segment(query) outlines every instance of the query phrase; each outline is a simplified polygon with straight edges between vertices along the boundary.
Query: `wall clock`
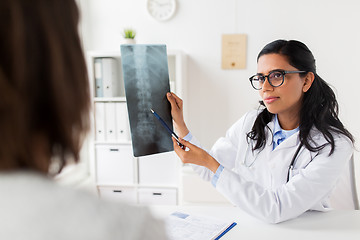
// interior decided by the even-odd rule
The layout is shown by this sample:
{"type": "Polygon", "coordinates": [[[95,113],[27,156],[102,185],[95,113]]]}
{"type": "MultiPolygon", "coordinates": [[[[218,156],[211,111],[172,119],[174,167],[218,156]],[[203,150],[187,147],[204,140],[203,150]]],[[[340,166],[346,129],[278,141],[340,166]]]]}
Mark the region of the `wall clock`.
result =
{"type": "Polygon", "coordinates": [[[171,18],[175,14],[176,8],[176,0],[147,0],[147,10],[151,16],[155,19],[159,21],[165,21],[171,18]]]}

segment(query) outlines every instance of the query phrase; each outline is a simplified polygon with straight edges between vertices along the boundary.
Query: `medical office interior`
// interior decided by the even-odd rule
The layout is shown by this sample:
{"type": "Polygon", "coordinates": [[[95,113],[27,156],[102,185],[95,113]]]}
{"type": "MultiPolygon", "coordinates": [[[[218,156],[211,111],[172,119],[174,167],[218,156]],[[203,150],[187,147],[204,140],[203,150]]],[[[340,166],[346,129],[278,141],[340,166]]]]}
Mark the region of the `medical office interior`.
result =
{"type": "MultiPolygon", "coordinates": [[[[214,190],[211,184],[203,181],[187,166],[182,166],[181,162],[173,152],[137,158],[132,157],[130,133],[127,127],[126,102],[123,92],[116,96],[102,98],[95,95],[96,60],[115,59],[119,83],[121,80],[121,67],[120,44],[126,43],[123,35],[124,29],[132,29],[136,31],[135,44],[166,44],[168,51],[170,86],[184,101],[185,117],[188,127],[206,149],[210,149],[217,139],[225,134],[226,130],[245,113],[258,107],[259,95],[252,88],[248,79],[256,72],[257,65],[256,60],[257,55],[264,45],[276,39],[295,39],[304,42],[312,51],[317,61],[317,73],[334,88],[338,99],[341,119],[350,132],[355,136],[356,148],[359,149],[360,133],[359,121],[360,113],[358,105],[360,84],[358,71],[360,63],[360,31],[358,27],[360,2],[355,0],[305,0],[301,1],[289,0],[176,0],[176,7],[173,15],[167,20],[160,20],[149,13],[147,0],[77,0],[82,16],[79,28],[89,69],[89,77],[92,88],[92,130],[85,142],[82,150],[81,163],[77,166],[68,166],[58,177],[59,182],[91,191],[100,197],[116,201],[126,201],[131,203],[175,205],[188,204],[231,204],[214,190]],[[222,36],[227,34],[243,34],[246,38],[246,49],[245,67],[241,69],[222,69],[222,36]],[[114,124],[114,129],[124,128],[114,137],[97,139],[96,124],[101,121],[103,125],[114,124]],[[101,116],[108,116],[115,113],[112,120],[101,120],[101,116]]],[[[360,154],[355,150],[355,171],[358,195],[360,191],[360,154]]]]}

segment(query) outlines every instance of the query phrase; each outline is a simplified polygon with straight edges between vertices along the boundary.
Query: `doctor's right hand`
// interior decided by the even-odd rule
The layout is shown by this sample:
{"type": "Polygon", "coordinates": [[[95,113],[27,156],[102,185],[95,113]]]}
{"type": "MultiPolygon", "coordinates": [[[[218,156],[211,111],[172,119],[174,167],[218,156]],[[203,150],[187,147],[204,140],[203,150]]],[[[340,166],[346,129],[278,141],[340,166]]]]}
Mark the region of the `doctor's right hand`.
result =
{"type": "Polygon", "coordinates": [[[183,114],[183,102],[181,98],[180,98],[175,94],[171,92],[168,92],[167,94],[167,98],[171,105],[171,114],[174,121],[174,125],[180,137],[180,138],[184,138],[189,132],[189,131],[184,121],[183,114]]]}
{"type": "Polygon", "coordinates": [[[172,139],[175,153],[177,154],[183,163],[189,163],[194,164],[205,167],[212,171],[214,173],[215,173],[220,165],[213,157],[204,150],[192,144],[191,143],[180,138],[179,141],[184,147],[180,147],[180,146],[173,136],[172,139]]]}

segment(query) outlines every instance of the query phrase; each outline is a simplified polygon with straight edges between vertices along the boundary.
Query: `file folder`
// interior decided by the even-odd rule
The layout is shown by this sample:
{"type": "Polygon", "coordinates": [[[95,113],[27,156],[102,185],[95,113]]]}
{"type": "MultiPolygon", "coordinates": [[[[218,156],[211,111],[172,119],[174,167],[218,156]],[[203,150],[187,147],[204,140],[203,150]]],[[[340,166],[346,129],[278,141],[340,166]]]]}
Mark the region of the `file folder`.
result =
{"type": "Polygon", "coordinates": [[[130,139],[130,130],[129,126],[128,117],[127,107],[125,102],[117,102],[119,103],[115,103],[116,120],[117,134],[117,140],[120,141],[129,141],[130,139]]]}
{"type": "Polygon", "coordinates": [[[95,58],[94,61],[94,67],[95,85],[95,97],[103,97],[103,87],[102,70],[102,59],[100,58],[95,58]]]}
{"type": "Polygon", "coordinates": [[[109,103],[105,103],[105,125],[106,133],[105,137],[106,141],[108,141],[112,142],[116,141],[116,128],[115,109],[115,103],[111,102],[107,102],[109,103]]]}
{"type": "Polygon", "coordinates": [[[103,142],[105,141],[105,107],[104,103],[101,103],[99,102],[94,104],[95,112],[95,132],[96,130],[95,137],[96,141],[103,142]]]}
{"type": "Polygon", "coordinates": [[[118,97],[119,95],[120,90],[119,88],[120,84],[120,80],[117,74],[117,62],[115,58],[103,58],[101,59],[102,63],[102,77],[103,83],[102,81],[103,87],[103,96],[106,97],[118,97]]]}

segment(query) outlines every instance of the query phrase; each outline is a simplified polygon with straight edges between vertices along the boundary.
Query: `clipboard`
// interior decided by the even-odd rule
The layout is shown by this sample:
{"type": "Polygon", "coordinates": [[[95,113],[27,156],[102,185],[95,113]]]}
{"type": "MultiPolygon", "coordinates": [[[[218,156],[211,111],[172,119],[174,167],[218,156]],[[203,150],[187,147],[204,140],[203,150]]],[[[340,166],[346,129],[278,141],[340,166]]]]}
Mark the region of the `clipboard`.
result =
{"type": "Polygon", "coordinates": [[[122,70],[124,82],[126,99],[132,140],[133,156],[138,157],[164,152],[173,151],[173,144],[169,133],[154,116],[150,110],[153,109],[173,131],[173,127],[171,113],[171,106],[167,99],[166,95],[170,90],[167,54],[166,45],[158,44],[125,44],[120,46],[121,50],[121,54],[122,70]]]}

